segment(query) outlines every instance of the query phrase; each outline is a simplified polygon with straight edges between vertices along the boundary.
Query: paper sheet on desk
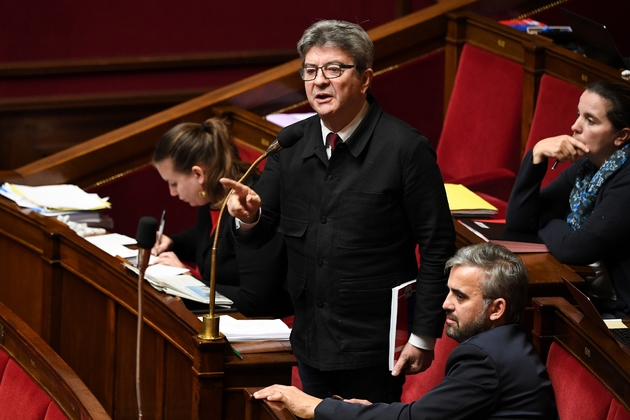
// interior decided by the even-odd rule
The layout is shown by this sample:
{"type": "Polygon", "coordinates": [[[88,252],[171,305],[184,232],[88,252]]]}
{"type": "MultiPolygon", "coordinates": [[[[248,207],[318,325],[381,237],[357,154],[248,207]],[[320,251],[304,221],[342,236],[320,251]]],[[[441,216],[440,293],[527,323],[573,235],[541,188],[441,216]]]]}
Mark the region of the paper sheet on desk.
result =
{"type": "MultiPolygon", "coordinates": [[[[190,272],[188,268],[177,267],[169,266],[161,264],[155,264],[151,265],[151,260],[146,270],[145,274],[152,277],[169,276],[176,276],[190,272]]],[[[200,281],[195,279],[197,282],[201,283],[200,281]]],[[[191,275],[187,277],[192,277],[191,275]]],[[[197,285],[197,283],[194,284],[197,285]]]]}
{"type": "MultiPolygon", "coordinates": [[[[157,264],[148,267],[145,273],[145,278],[153,287],[162,292],[202,303],[209,304],[209,287],[199,280],[188,274],[180,274],[181,270],[189,271],[188,270],[175,267],[166,266],[157,264]]],[[[233,305],[233,301],[215,291],[215,305],[229,306],[233,305]]],[[[127,268],[137,274],[138,272],[137,268],[127,264],[127,268]]]]}
{"type": "Polygon", "coordinates": [[[46,208],[32,202],[25,197],[15,192],[10,183],[4,183],[0,188],[0,195],[14,202],[19,206],[23,208],[27,208],[40,214],[47,217],[54,217],[62,215],[76,214],[78,210],[54,210],[46,208]]]}
{"type": "Polygon", "coordinates": [[[67,184],[36,186],[38,187],[4,183],[3,189],[10,190],[18,196],[23,198],[42,209],[53,210],[98,210],[110,207],[110,203],[102,199],[98,195],[88,193],[84,191],[76,185],[67,184]]]}
{"type": "Polygon", "coordinates": [[[234,318],[228,315],[221,315],[219,322],[219,329],[226,337],[231,342],[263,341],[270,340],[289,340],[291,330],[281,319],[247,319],[243,320],[234,318]]]}
{"type": "Polygon", "coordinates": [[[628,328],[624,323],[622,319],[604,319],[604,321],[606,325],[609,329],[623,329],[628,328]]]}
{"type": "Polygon", "coordinates": [[[135,239],[124,235],[113,233],[114,234],[99,235],[87,237],[85,239],[102,250],[113,256],[119,256],[125,259],[136,258],[138,251],[129,248],[125,245],[135,245],[136,243],[135,239]]]}
{"type": "Polygon", "coordinates": [[[269,121],[281,127],[285,127],[292,124],[315,115],[315,112],[310,112],[306,113],[287,113],[271,114],[264,117],[269,121]]]}

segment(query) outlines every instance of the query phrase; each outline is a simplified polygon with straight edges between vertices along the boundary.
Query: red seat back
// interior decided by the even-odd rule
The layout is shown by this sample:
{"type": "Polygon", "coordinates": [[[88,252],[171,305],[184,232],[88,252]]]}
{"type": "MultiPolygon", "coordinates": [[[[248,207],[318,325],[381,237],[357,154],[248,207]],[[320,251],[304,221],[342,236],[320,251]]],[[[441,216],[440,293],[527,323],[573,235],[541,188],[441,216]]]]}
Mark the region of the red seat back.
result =
{"type": "Polygon", "coordinates": [[[452,351],[459,344],[455,340],[450,338],[443,332],[442,338],[437,341],[434,350],[435,357],[430,367],[425,371],[419,374],[406,376],[406,380],[403,389],[403,393],[401,399],[402,403],[411,403],[419,399],[444,379],[446,362],[452,351]]]}
{"type": "Polygon", "coordinates": [[[7,355],[4,351],[0,350],[0,420],[12,420],[16,419],[27,420],[50,420],[67,419],[50,397],[16,362],[7,355]]]}
{"type": "Polygon", "coordinates": [[[605,386],[574,357],[554,341],[551,346],[548,354],[546,366],[553,386],[560,419],[616,419],[620,420],[630,418],[630,414],[619,403],[605,386]]]}
{"type": "MultiPolygon", "coordinates": [[[[544,74],[541,78],[536,106],[526,147],[527,152],[539,141],[545,138],[565,134],[572,134],[571,127],[576,118],[577,107],[580,97],[584,90],[554,77],[544,74]]],[[[548,170],[542,184],[543,188],[567,167],[572,163],[567,161],[558,165],[555,170],[548,170]]],[[[555,160],[550,159],[548,163],[550,169],[555,160]]]]}
{"type": "Polygon", "coordinates": [[[522,109],[523,70],[520,64],[487,52],[467,44],[463,48],[451,97],[445,117],[442,133],[437,148],[438,160],[445,182],[460,183],[477,192],[483,192],[504,200],[508,199],[512,184],[520,163],[520,145],[522,109]],[[499,179],[510,174],[512,178],[499,185],[499,179]]]}

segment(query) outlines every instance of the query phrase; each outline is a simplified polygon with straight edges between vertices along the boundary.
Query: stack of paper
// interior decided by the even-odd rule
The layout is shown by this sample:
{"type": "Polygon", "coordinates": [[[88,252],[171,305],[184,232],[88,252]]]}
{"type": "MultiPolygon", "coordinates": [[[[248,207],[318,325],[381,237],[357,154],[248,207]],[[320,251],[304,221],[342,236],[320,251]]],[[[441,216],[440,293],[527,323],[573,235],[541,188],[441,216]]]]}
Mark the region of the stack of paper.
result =
{"type": "Polygon", "coordinates": [[[492,215],[498,212],[497,208],[463,185],[459,184],[454,184],[444,183],[450,210],[452,215],[460,216],[487,215],[492,215]]]}
{"type": "Polygon", "coordinates": [[[281,319],[254,319],[238,320],[228,315],[221,315],[219,322],[219,329],[226,337],[231,342],[262,341],[271,340],[289,340],[291,330],[281,319]]]}
{"type": "Polygon", "coordinates": [[[96,195],[87,193],[77,186],[67,184],[39,186],[35,187],[5,183],[0,188],[0,194],[17,203],[19,206],[29,208],[46,216],[54,216],[82,211],[89,211],[105,209],[110,207],[110,203],[96,195]]]}

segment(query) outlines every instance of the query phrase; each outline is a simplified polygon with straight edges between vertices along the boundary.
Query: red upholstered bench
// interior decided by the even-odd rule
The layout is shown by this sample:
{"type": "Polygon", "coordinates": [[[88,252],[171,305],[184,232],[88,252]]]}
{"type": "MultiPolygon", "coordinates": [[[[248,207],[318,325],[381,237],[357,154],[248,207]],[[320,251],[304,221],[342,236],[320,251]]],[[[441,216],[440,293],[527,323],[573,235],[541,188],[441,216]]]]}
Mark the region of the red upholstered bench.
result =
{"type": "Polygon", "coordinates": [[[483,193],[485,198],[500,209],[501,218],[520,164],[520,142],[523,88],[523,68],[520,64],[465,43],[462,49],[452,92],[445,117],[441,137],[437,146],[437,160],[445,182],[465,185],[477,193],[483,193]]]}
{"type": "Polygon", "coordinates": [[[577,419],[602,420],[630,420],[630,414],[600,381],[575,358],[555,342],[551,344],[546,363],[549,375],[553,386],[560,419],[572,420],[577,419]]]}
{"type": "Polygon", "coordinates": [[[67,419],[67,418],[46,392],[6,353],[0,350],[0,419],[30,419],[37,420],[42,419],[46,420],[67,419]]]}
{"type": "Polygon", "coordinates": [[[425,371],[419,374],[406,376],[406,380],[403,389],[401,401],[405,403],[410,403],[419,399],[444,379],[446,362],[452,351],[458,344],[456,341],[450,338],[443,332],[442,338],[437,340],[434,350],[434,360],[430,367],[425,371]]]}
{"type": "Polygon", "coordinates": [[[0,420],[16,420],[111,419],[101,405],[69,366],[33,331],[4,305],[0,304],[0,420]]]}

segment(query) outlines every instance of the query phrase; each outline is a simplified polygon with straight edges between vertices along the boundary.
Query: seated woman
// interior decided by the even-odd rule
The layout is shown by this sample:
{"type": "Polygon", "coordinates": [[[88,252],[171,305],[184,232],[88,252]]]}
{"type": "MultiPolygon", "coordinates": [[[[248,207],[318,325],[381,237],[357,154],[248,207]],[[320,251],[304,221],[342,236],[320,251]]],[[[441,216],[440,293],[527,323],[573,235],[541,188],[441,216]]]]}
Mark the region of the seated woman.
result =
{"type": "Polygon", "coordinates": [[[630,237],[630,166],[627,162],[630,152],[630,86],[612,82],[597,82],[587,88],[580,98],[576,120],[572,127],[573,135],[562,135],[541,140],[526,154],[509,200],[506,222],[508,229],[538,234],[558,260],[566,264],[593,265],[596,274],[588,282],[587,292],[604,317],[630,317],[630,253],[627,248],[630,237]],[[569,159],[575,162],[545,188],[540,188],[550,157],[561,162],[569,159]]]}
{"type": "MultiPolygon", "coordinates": [[[[238,179],[247,171],[249,165],[242,161],[225,125],[220,119],[212,118],[201,124],[193,123],[183,123],[174,127],[162,136],[155,149],[153,163],[160,175],[168,184],[171,195],[199,208],[196,225],[180,233],[170,236],[163,235],[151,252],[158,257],[157,262],[165,265],[185,267],[182,261],[195,262],[204,283],[209,284],[212,249],[215,233],[211,210],[218,210],[228,192],[218,180],[223,177],[238,179]]],[[[227,220],[222,220],[217,251],[216,291],[233,300],[237,309],[246,316],[265,316],[282,317],[293,313],[290,296],[284,287],[286,279],[287,261],[283,235],[278,234],[265,246],[256,250],[240,248],[233,243],[228,230],[231,225],[227,220]]],[[[260,175],[252,174],[246,182],[253,184],[260,175]]],[[[226,210],[224,219],[230,218],[226,210]]]]}

